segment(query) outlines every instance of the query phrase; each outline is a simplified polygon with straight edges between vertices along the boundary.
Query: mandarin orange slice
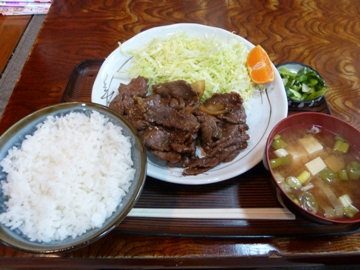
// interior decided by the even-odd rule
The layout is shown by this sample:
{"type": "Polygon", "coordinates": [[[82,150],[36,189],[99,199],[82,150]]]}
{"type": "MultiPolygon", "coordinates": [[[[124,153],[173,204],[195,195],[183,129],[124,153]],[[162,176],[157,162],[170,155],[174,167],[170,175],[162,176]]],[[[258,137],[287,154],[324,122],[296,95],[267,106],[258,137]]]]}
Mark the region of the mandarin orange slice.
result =
{"type": "Polygon", "coordinates": [[[274,80],[274,71],[269,57],[265,50],[259,45],[257,45],[249,52],[247,60],[247,66],[251,80],[255,83],[258,84],[263,84],[271,82],[274,80]]]}

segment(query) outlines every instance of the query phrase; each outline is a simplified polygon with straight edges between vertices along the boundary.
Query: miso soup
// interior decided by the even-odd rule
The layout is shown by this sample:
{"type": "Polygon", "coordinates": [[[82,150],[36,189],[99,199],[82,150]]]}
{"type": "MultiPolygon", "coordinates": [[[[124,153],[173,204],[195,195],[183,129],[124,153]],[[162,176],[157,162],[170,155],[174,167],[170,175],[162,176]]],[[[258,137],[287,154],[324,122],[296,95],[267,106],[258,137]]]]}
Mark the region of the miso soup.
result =
{"type": "Polygon", "coordinates": [[[360,161],[357,149],[355,149],[344,139],[339,135],[333,133],[318,126],[307,127],[303,126],[294,126],[286,129],[275,136],[269,150],[269,156],[271,169],[278,183],[293,201],[308,211],[323,217],[331,219],[344,219],[351,218],[359,212],[360,206],[360,161]]]}

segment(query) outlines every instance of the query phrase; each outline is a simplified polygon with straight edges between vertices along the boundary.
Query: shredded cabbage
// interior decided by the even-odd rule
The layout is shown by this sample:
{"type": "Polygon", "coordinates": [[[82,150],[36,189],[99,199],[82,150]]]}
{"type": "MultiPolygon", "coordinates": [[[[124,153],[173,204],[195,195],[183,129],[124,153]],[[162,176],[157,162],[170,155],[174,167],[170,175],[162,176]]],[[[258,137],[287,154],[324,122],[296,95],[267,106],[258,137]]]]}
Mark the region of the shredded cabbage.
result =
{"type": "Polygon", "coordinates": [[[133,56],[132,63],[127,73],[131,77],[142,76],[148,78],[150,85],[182,79],[191,83],[200,80],[205,80],[205,91],[202,99],[210,98],[213,93],[224,93],[233,91],[239,93],[245,102],[250,98],[255,90],[255,86],[252,82],[249,76],[246,65],[247,56],[249,52],[245,45],[237,40],[233,37],[227,40],[220,40],[212,36],[198,37],[194,37],[184,33],[176,33],[165,39],[155,38],[143,47],[126,52],[125,53],[133,56]]]}

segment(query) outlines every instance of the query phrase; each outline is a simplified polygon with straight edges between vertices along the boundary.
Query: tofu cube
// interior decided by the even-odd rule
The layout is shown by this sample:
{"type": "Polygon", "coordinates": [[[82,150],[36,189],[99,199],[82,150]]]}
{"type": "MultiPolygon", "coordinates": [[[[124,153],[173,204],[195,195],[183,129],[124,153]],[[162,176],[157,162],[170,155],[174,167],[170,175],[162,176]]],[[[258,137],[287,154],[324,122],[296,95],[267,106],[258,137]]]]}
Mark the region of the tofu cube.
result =
{"type": "Polygon", "coordinates": [[[304,147],[308,154],[312,154],[323,149],[323,148],[322,144],[319,143],[317,139],[312,136],[307,136],[300,139],[299,140],[300,144],[304,147]]]}
{"type": "Polygon", "coordinates": [[[307,153],[300,145],[292,145],[287,147],[287,152],[291,155],[293,160],[296,160],[300,158],[306,158],[308,154],[307,153]]]}
{"type": "Polygon", "coordinates": [[[305,165],[312,175],[315,175],[321,171],[326,168],[326,164],[325,163],[321,158],[322,157],[318,157],[306,163],[305,165]]]}
{"type": "Polygon", "coordinates": [[[274,154],[278,157],[284,157],[288,155],[289,154],[284,148],[280,148],[276,150],[275,149],[274,154]]]}

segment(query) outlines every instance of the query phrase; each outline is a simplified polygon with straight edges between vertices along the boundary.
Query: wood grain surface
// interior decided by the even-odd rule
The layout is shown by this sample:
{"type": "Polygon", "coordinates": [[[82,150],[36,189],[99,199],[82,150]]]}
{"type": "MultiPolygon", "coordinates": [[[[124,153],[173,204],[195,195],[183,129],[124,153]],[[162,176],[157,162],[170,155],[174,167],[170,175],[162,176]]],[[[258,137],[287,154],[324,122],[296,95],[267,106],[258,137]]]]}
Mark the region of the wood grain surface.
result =
{"type": "MultiPolygon", "coordinates": [[[[310,65],[319,71],[329,85],[329,90],[326,97],[333,114],[360,129],[360,42],[360,2],[356,0],[340,1],[335,0],[325,1],[305,0],[285,1],[238,1],[202,0],[176,1],[119,0],[99,1],[55,0],[46,18],[0,122],[0,134],[21,118],[43,107],[60,102],[74,67],[81,61],[88,59],[104,59],[122,42],[149,28],[181,22],[196,23],[219,27],[234,32],[255,44],[261,44],[267,52],[275,65],[290,61],[297,61],[310,65]]],[[[339,236],[309,237],[238,238],[230,237],[197,237],[141,234],[131,234],[116,230],[95,243],[79,250],[58,254],[39,255],[20,252],[0,244],[0,266],[17,267],[98,268],[111,268],[170,267],[185,268],[234,267],[238,266],[247,267],[360,263],[360,233],[339,236]]],[[[277,226],[273,222],[268,226],[277,226]]]]}
{"type": "Polygon", "coordinates": [[[32,16],[31,15],[27,16],[0,16],[0,74],[2,74],[17,45],[25,30],[32,16]]]}

